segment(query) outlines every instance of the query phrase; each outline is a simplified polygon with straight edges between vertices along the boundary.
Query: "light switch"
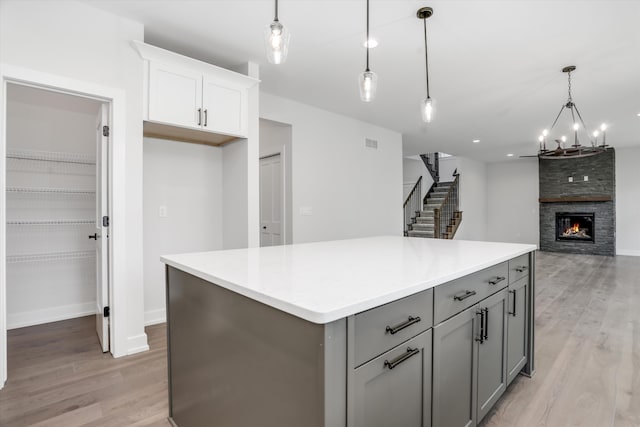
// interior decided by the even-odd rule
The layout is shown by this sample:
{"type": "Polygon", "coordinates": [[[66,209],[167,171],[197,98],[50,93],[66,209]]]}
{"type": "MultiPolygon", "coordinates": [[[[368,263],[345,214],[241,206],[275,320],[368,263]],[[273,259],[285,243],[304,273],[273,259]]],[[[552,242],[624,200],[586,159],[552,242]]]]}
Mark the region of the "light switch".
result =
{"type": "Polygon", "coordinates": [[[311,216],[312,214],[312,207],[300,207],[299,211],[301,216],[311,216]]]}
{"type": "Polygon", "coordinates": [[[163,218],[167,217],[167,206],[163,205],[159,207],[159,217],[163,218]]]}
{"type": "Polygon", "coordinates": [[[571,177],[568,177],[568,181],[569,183],[573,182],[573,177],[569,176],[571,177]]]}
{"type": "Polygon", "coordinates": [[[583,179],[586,183],[588,180],[588,176],[584,176],[583,179]]]}

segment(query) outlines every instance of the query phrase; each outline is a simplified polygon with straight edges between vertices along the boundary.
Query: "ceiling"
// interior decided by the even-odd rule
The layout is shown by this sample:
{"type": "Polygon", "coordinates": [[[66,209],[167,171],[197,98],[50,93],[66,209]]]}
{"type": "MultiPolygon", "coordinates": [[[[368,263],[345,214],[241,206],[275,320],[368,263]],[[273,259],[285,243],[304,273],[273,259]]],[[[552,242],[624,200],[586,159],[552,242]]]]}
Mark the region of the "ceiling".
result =
{"type": "MultiPolygon", "coordinates": [[[[292,33],[287,63],[278,66],[267,63],[262,33],[273,18],[274,0],[154,1],[83,0],[91,5],[145,24],[145,42],[230,69],[251,60],[261,65],[261,90],[402,132],[404,155],[440,151],[485,161],[505,161],[537,152],[537,137],[544,128],[549,128],[567,97],[567,75],[560,71],[566,65],[578,66],[572,77],[572,95],[588,127],[594,128],[602,122],[608,122],[607,141],[616,147],[640,145],[640,0],[631,0],[528,0],[466,1],[444,0],[370,0],[371,36],[379,41],[379,46],[371,51],[371,69],[379,75],[377,99],[370,103],[360,102],[357,79],[365,67],[365,0],[280,0],[279,19],[292,33]],[[429,126],[421,122],[419,106],[426,93],[422,21],[415,17],[418,8],[431,5],[435,13],[427,22],[429,43],[430,91],[436,102],[436,118],[429,126]]],[[[571,134],[568,115],[556,125],[559,133],[571,134]]]]}

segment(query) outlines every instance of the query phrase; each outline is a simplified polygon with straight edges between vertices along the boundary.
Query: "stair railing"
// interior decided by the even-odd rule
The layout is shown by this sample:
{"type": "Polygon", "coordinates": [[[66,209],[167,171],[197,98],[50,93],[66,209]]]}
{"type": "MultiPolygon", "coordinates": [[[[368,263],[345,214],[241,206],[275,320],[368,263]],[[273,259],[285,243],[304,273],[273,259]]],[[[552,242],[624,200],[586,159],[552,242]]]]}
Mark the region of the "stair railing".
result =
{"type": "Polygon", "coordinates": [[[434,238],[442,238],[447,231],[447,227],[450,223],[451,219],[454,218],[454,213],[459,211],[459,176],[457,173],[454,180],[451,184],[440,206],[434,209],[434,238]]]}
{"type": "Polygon", "coordinates": [[[433,153],[421,154],[420,156],[423,161],[433,180],[436,185],[439,181],[439,155],[438,151],[433,153]]]}
{"type": "Polygon", "coordinates": [[[415,223],[417,214],[422,208],[421,190],[422,176],[420,176],[413,187],[411,191],[407,197],[403,205],[404,215],[404,235],[407,236],[411,224],[415,223]]]}

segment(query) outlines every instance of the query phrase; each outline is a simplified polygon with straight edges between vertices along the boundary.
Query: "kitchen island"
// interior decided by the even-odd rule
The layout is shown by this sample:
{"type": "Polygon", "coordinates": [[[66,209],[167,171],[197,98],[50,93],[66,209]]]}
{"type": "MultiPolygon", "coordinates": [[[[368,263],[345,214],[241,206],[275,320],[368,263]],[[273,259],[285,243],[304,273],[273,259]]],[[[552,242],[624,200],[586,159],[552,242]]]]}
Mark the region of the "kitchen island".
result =
{"type": "Polygon", "coordinates": [[[534,288],[534,245],[528,245],[384,236],[370,238],[165,256],[161,259],[167,266],[167,302],[170,420],[179,427],[211,426],[222,427],[241,426],[282,427],[471,426],[479,423],[518,373],[534,374],[533,292],[534,288]]]}

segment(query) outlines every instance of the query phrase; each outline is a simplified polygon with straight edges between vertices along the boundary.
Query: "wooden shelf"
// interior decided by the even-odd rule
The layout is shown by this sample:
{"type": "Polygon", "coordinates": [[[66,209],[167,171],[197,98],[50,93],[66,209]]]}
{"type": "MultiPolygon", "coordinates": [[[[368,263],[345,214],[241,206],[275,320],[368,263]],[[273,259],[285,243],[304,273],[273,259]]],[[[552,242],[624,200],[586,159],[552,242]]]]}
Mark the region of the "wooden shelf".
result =
{"type": "Polygon", "coordinates": [[[594,196],[575,196],[567,197],[545,198],[539,198],[539,203],[561,203],[584,202],[607,202],[613,200],[612,196],[602,195],[598,195],[594,196]]]}

